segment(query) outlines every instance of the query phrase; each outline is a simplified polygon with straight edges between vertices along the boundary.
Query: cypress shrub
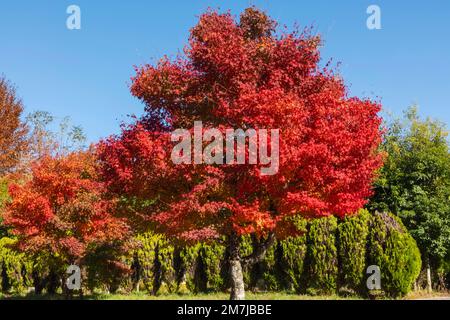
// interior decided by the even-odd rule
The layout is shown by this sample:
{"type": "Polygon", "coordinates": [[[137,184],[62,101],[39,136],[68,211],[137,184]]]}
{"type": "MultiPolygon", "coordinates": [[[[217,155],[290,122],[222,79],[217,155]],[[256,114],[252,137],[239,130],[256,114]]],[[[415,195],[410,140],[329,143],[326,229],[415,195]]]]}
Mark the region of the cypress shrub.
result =
{"type": "Polygon", "coordinates": [[[0,292],[8,292],[21,293],[25,291],[28,287],[32,286],[32,280],[31,276],[32,272],[32,263],[27,259],[23,253],[16,252],[12,247],[16,242],[14,239],[4,237],[0,239],[0,292]]]}
{"type": "Polygon", "coordinates": [[[222,290],[224,286],[224,279],[222,276],[222,265],[224,261],[225,253],[225,247],[218,243],[211,243],[207,244],[202,244],[200,250],[200,255],[201,263],[204,268],[205,285],[204,286],[207,292],[211,291],[216,292],[222,290]]]}
{"type": "Polygon", "coordinates": [[[172,293],[176,291],[177,287],[177,279],[175,270],[174,265],[174,246],[165,238],[161,236],[158,236],[157,248],[155,264],[157,293],[160,294],[172,293]]]}
{"type": "Polygon", "coordinates": [[[326,217],[313,220],[309,223],[309,229],[307,239],[307,252],[306,261],[307,265],[304,271],[307,284],[306,292],[309,294],[331,294],[335,293],[337,287],[338,267],[338,254],[336,244],[337,218],[333,217],[326,217]]]}
{"type": "Polygon", "coordinates": [[[304,266],[304,262],[307,250],[307,238],[306,233],[307,225],[307,221],[301,218],[297,218],[294,223],[297,229],[301,234],[297,236],[291,236],[279,242],[280,253],[280,266],[283,277],[283,287],[291,291],[300,292],[302,289],[302,277],[304,266]]]}
{"type": "Polygon", "coordinates": [[[370,226],[368,250],[368,263],[371,265],[376,265],[380,267],[381,275],[381,287],[385,294],[392,297],[398,297],[403,296],[411,290],[414,282],[417,278],[420,272],[421,264],[420,252],[414,239],[408,234],[406,229],[399,218],[392,214],[384,213],[375,213],[370,220],[370,226]]]}
{"type": "Polygon", "coordinates": [[[196,275],[198,274],[197,270],[199,265],[199,253],[201,245],[197,244],[195,245],[185,246],[180,249],[178,258],[178,269],[177,267],[178,275],[178,292],[182,294],[186,294],[192,292],[199,292],[196,283],[196,275]]]}
{"type": "Polygon", "coordinates": [[[140,266],[142,283],[144,287],[149,293],[153,294],[157,292],[156,273],[156,268],[157,248],[159,240],[159,236],[152,233],[145,233],[137,236],[137,240],[139,243],[139,247],[137,250],[137,256],[138,262],[140,266]]]}
{"type": "Polygon", "coordinates": [[[2,221],[2,213],[4,209],[5,205],[9,199],[8,188],[8,182],[5,178],[0,178],[0,239],[7,236],[7,231],[6,227],[3,226],[2,221]]]}
{"type": "Polygon", "coordinates": [[[198,243],[198,244],[187,246],[180,253],[180,276],[179,292],[183,293],[190,292],[198,293],[215,292],[220,291],[224,289],[226,279],[224,269],[226,247],[218,243],[198,243]]]}
{"type": "Polygon", "coordinates": [[[150,293],[155,294],[163,294],[175,292],[177,289],[177,274],[175,268],[175,247],[164,236],[150,232],[136,236],[139,246],[136,253],[138,268],[141,274],[138,278],[141,279],[145,289],[150,293]]]}
{"type": "Polygon", "coordinates": [[[341,291],[349,291],[352,293],[359,293],[364,292],[366,285],[365,280],[366,267],[366,254],[367,240],[369,232],[369,223],[370,215],[367,210],[360,210],[358,215],[344,218],[338,225],[338,237],[339,269],[339,282],[341,291]]]}
{"type": "MultiPolygon", "coordinates": [[[[278,290],[282,287],[280,265],[280,251],[277,241],[273,246],[269,248],[263,260],[253,265],[248,266],[244,266],[243,272],[244,276],[244,281],[246,288],[255,291],[274,291],[278,290]]],[[[240,251],[241,256],[244,257],[249,255],[253,252],[253,248],[257,239],[250,235],[246,235],[241,238],[240,251]]]]}
{"type": "MultiPolygon", "coordinates": [[[[291,236],[277,242],[268,251],[263,261],[250,268],[244,268],[244,278],[247,289],[256,289],[272,291],[287,290],[312,294],[334,294],[339,287],[340,292],[366,293],[366,269],[368,265],[378,265],[381,270],[381,286],[386,295],[394,297],[405,295],[411,288],[420,271],[421,263],[419,251],[416,244],[399,219],[391,214],[379,213],[371,215],[365,210],[361,210],[358,215],[346,218],[339,222],[333,217],[323,218],[309,221],[299,218],[296,222],[297,229],[303,233],[298,236],[291,236]]],[[[84,263],[87,269],[88,286],[92,290],[100,288],[113,292],[118,289],[139,287],[139,283],[151,294],[223,291],[228,287],[229,282],[226,247],[219,243],[198,244],[176,247],[163,236],[151,233],[145,233],[137,237],[138,246],[128,250],[129,254],[124,257],[123,250],[117,250],[117,245],[113,244],[105,247],[93,248],[84,263]],[[132,266],[134,273],[132,279],[126,274],[124,265],[132,266]]],[[[48,257],[37,258],[33,262],[12,248],[16,240],[3,237],[0,241],[0,289],[4,292],[22,292],[28,287],[34,285],[38,294],[41,290],[54,291],[55,287],[50,288],[51,268],[48,257]]],[[[250,236],[244,236],[241,240],[241,255],[246,256],[252,253],[255,239],[250,236]]]]}
{"type": "MultiPolygon", "coordinates": [[[[243,270],[243,274],[245,286],[246,289],[254,289],[256,286],[256,282],[257,278],[255,270],[255,266],[244,266],[243,270]]],[[[240,248],[240,253],[241,257],[249,256],[253,251],[253,243],[252,239],[250,235],[246,235],[241,237],[240,248]]],[[[228,276],[229,271],[229,267],[227,264],[223,273],[229,281],[228,276]]]]}
{"type": "Polygon", "coordinates": [[[283,288],[282,275],[280,265],[280,258],[281,254],[279,243],[275,242],[273,246],[269,248],[263,260],[259,264],[259,271],[261,275],[262,284],[259,285],[260,288],[266,291],[278,291],[283,288]]]}

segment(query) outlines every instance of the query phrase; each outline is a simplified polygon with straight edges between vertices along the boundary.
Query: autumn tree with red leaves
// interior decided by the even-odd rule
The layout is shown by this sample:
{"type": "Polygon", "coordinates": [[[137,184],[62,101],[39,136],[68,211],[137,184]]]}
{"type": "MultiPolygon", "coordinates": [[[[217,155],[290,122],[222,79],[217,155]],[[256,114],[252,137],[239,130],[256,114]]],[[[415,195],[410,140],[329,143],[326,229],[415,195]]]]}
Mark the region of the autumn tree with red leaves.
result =
{"type": "Polygon", "coordinates": [[[341,217],[353,214],[364,205],[371,194],[371,184],[376,170],[382,163],[382,155],[377,151],[381,140],[379,111],[380,103],[348,96],[344,82],[334,70],[318,67],[320,38],[307,31],[275,34],[276,23],[256,8],[248,8],[241,16],[238,23],[230,13],[220,14],[211,10],[201,16],[198,23],[191,31],[189,42],[184,54],[172,61],[165,57],[156,65],[146,65],[138,69],[131,86],[131,93],[145,103],[145,115],[134,124],[124,127],[121,135],[112,137],[99,143],[100,158],[103,163],[103,175],[111,192],[122,196],[121,209],[137,227],[152,227],[174,239],[197,241],[226,238],[230,260],[231,299],[241,299],[245,297],[242,266],[260,261],[277,236],[282,237],[290,232],[289,217],[299,215],[312,218],[333,215],[341,217]],[[174,164],[170,158],[175,143],[171,141],[171,133],[178,128],[192,129],[195,121],[202,121],[204,128],[280,129],[278,174],[261,175],[263,164],[227,165],[209,164],[174,164]],[[239,236],[250,233],[258,240],[252,256],[240,256],[239,236]]]}
{"type": "MultiPolygon", "coordinates": [[[[32,165],[31,179],[23,184],[13,184],[8,188],[11,200],[6,207],[4,222],[17,237],[19,249],[36,258],[35,261],[42,259],[59,267],[75,263],[80,265],[87,251],[108,242],[123,239],[129,230],[126,223],[112,215],[114,203],[103,199],[104,185],[99,181],[97,161],[93,152],[77,152],[62,156],[46,156],[32,165]]],[[[57,271],[65,272],[65,269],[57,271]]]]}
{"type": "Polygon", "coordinates": [[[15,169],[27,147],[27,127],[21,120],[21,116],[24,108],[21,100],[17,97],[15,89],[6,79],[0,77],[0,121],[1,125],[0,132],[0,176],[9,173],[15,169]]]}

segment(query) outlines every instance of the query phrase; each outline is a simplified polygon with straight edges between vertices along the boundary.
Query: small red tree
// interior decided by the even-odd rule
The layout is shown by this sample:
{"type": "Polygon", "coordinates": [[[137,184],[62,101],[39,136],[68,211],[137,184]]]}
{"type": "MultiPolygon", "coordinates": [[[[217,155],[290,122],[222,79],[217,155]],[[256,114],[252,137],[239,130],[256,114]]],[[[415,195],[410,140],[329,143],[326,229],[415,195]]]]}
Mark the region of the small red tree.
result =
{"type": "Polygon", "coordinates": [[[127,233],[127,227],[124,221],[111,215],[113,203],[102,199],[104,188],[103,184],[98,181],[98,169],[95,156],[92,152],[78,152],[58,157],[45,156],[38,162],[33,165],[31,178],[25,184],[11,184],[9,190],[11,201],[7,206],[4,216],[4,224],[12,228],[13,234],[17,236],[19,248],[31,255],[48,258],[59,267],[64,265],[75,263],[80,264],[89,248],[115,240],[121,240],[127,233]]]}
{"type": "Polygon", "coordinates": [[[309,217],[352,214],[364,205],[370,193],[374,172],[382,164],[382,157],[377,151],[380,141],[380,104],[371,101],[348,97],[343,80],[334,71],[318,67],[320,39],[306,31],[302,33],[294,32],[277,36],[274,31],[276,24],[260,11],[251,8],[244,11],[238,23],[230,14],[208,12],[201,16],[198,25],[193,28],[185,54],[174,61],[163,59],[156,66],[148,65],[138,69],[131,88],[132,94],[144,102],[146,114],[136,123],[123,129],[122,135],[114,137],[100,143],[100,157],[104,164],[103,172],[111,191],[124,196],[128,215],[141,227],[145,221],[175,239],[199,240],[226,237],[229,247],[232,300],[245,298],[241,264],[251,264],[262,258],[277,234],[282,235],[289,231],[286,217],[300,214],[309,217]],[[192,129],[195,121],[201,120],[204,128],[280,129],[279,151],[280,155],[278,173],[274,175],[261,175],[262,164],[231,165],[175,164],[170,160],[174,144],[171,140],[171,131],[180,128],[192,129]],[[251,256],[241,257],[239,251],[239,235],[254,234],[260,241],[251,256]]]}

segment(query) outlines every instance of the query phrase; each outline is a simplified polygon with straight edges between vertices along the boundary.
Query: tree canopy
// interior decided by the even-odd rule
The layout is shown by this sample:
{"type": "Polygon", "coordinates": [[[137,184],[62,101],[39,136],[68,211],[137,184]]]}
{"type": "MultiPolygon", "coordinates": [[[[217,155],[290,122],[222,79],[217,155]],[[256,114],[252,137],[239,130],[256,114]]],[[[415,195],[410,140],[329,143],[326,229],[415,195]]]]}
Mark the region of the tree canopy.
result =
{"type": "Polygon", "coordinates": [[[22,154],[27,150],[27,128],[21,118],[23,110],[23,105],[21,100],[17,97],[15,89],[5,78],[0,77],[0,122],[2,126],[0,133],[0,176],[11,172],[19,162],[22,154]]]}
{"type": "Polygon", "coordinates": [[[95,158],[92,152],[76,152],[65,156],[53,157],[47,156],[34,163],[32,168],[31,179],[22,184],[12,184],[8,187],[11,198],[3,217],[5,225],[12,228],[12,232],[18,239],[18,247],[30,253],[38,255],[42,254],[60,258],[63,262],[76,262],[83,258],[89,246],[123,238],[126,234],[128,229],[124,221],[115,217],[111,214],[114,203],[102,198],[104,187],[99,180],[97,167],[95,158]]]}
{"type": "Polygon", "coordinates": [[[104,164],[104,174],[112,191],[119,192],[143,205],[131,213],[161,226],[174,237],[196,240],[232,234],[265,233],[269,231],[283,231],[285,218],[299,213],[309,217],[332,215],[342,216],[353,213],[363,206],[370,195],[374,171],[382,164],[382,155],[377,151],[381,138],[380,129],[380,103],[348,96],[344,82],[332,69],[318,67],[320,37],[311,35],[308,30],[277,35],[274,31],[275,22],[258,10],[251,8],[246,10],[237,22],[230,13],[221,14],[211,10],[201,16],[198,23],[191,31],[189,42],[182,55],[172,61],[165,57],[156,65],[146,65],[138,69],[131,86],[131,93],[145,103],[145,115],[135,123],[124,128],[121,135],[112,137],[100,143],[100,157],[104,164]],[[204,128],[216,128],[222,131],[228,128],[275,128],[280,130],[280,156],[278,173],[271,176],[260,175],[262,165],[213,165],[173,164],[169,155],[172,149],[171,132],[178,128],[192,129],[195,121],[202,121],[204,128]]]}
{"type": "Polygon", "coordinates": [[[444,125],[438,121],[430,119],[423,120],[419,118],[416,107],[411,107],[406,111],[404,120],[395,120],[388,126],[388,130],[383,143],[383,148],[388,154],[385,164],[375,185],[375,195],[370,203],[370,207],[377,210],[394,212],[401,218],[416,241],[425,257],[437,259],[441,259],[449,252],[450,244],[450,158],[447,132],[444,125]]]}

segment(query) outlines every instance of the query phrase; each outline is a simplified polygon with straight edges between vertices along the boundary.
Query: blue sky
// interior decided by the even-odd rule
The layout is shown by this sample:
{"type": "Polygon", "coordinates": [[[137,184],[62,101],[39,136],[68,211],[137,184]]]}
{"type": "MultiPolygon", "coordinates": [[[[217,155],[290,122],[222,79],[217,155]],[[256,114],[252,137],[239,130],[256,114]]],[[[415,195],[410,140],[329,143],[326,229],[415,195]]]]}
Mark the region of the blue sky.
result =
{"type": "Polygon", "coordinates": [[[322,56],[325,61],[331,58],[342,63],[340,69],[353,95],[369,97],[380,97],[385,109],[398,114],[409,105],[417,103],[422,114],[450,123],[450,0],[412,1],[351,0],[347,1],[319,0],[234,1],[180,0],[151,1],[135,0],[124,1],[112,0],[40,0],[3,0],[0,5],[0,71],[17,86],[19,95],[23,98],[27,112],[38,110],[48,111],[58,117],[70,116],[73,122],[82,126],[91,142],[119,131],[120,122],[127,119],[127,114],[140,114],[144,106],[130,95],[128,88],[134,65],[156,62],[163,54],[175,55],[186,43],[190,27],[195,25],[198,15],[210,7],[228,10],[237,15],[247,6],[255,5],[265,10],[275,19],[289,27],[296,23],[302,26],[314,25],[325,41],[322,56]],[[368,30],[366,26],[366,8],[374,3],[381,8],[382,30],[368,30]],[[73,3],[81,8],[81,30],[66,29],[67,7],[73,3]]]}

